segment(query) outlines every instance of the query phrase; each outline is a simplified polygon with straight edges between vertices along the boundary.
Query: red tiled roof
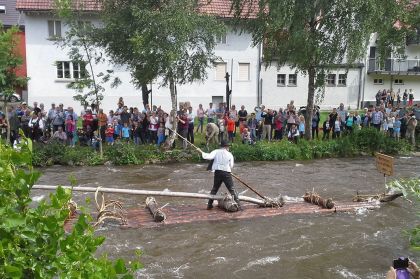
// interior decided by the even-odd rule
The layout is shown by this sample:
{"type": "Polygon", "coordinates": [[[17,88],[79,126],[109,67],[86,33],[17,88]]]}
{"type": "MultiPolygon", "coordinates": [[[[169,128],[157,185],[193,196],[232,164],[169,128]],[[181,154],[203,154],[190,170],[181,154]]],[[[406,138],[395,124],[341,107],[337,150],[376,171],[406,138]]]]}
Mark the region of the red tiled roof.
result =
{"type": "MultiPolygon", "coordinates": [[[[206,14],[217,16],[225,18],[233,18],[235,12],[232,8],[232,0],[200,0],[199,5],[199,11],[206,14]]],[[[16,9],[23,11],[49,11],[54,10],[54,0],[17,0],[16,9]]],[[[100,2],[102,0],[73,0],[74,8],[84,11],[99,11],[101,7],[100,2]]],[[[244,5],[241,12],[241,17],[247,17],[254,18],[257,16],[258,6],[258,0],[247,0],[244,5]]]]}
{"type": "MultiPolygon", "coordinates": [[[[226,18],[233,18],[235,15],[235,10],[232,6],[232,0],[200,0],[199,11],[203,13],[221,17],[226,18]]],[[[248,0],[243,2],[244,3],[241,9],[240,17],[249,18],[256,18],[258,13],[258,0],[248,0]]]]}
{"type": "MultiPolygon", "coordinates": [[[[49,11],[54,10],[54,0],[17,0],[16,7],[17,10],[26,11],[49,11]]],[[[74,7],[73,8],[84,11],[99,11],[101,7],[98,0],[73,0],[72,3],[74,7]]]]}

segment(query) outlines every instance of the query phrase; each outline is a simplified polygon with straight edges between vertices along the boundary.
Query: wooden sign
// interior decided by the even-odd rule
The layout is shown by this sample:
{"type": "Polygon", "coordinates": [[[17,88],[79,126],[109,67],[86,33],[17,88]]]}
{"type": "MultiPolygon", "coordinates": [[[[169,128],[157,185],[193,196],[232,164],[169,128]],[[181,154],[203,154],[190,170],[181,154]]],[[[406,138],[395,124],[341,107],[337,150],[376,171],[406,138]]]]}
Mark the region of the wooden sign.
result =
{"type": "Polygon", "coordinates": [[[376,166],[378,171],[383,174],[388,176],[392,176],[394,171],[394,157],[379,153],[377,153],[375,154],[376,160],[376,166]]]}

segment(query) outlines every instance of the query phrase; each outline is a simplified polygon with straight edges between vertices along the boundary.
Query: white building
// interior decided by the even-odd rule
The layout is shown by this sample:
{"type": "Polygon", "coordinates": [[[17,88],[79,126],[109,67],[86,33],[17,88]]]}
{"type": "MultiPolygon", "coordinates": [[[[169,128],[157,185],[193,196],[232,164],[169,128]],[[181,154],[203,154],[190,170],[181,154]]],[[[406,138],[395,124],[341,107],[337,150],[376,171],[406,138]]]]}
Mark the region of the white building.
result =
{"type": "MultiPolygon", "coordinates": [[[[285,107],[292,98],[297,106],[306,106],[307,94],[307,78],[286,66],[278,67],[274,64],[267,68],[262,63],[262,52],[260,46],[253,47],[251,35],[245,32],[235,32],[231,30],[220,41],[215,50],[217,56],[223,60],[213,68],[208,70],[208,79],[203,83],[196,83],[177,87],[178,102],[190,101],[194,108],[200,103],[207,107],[210,102],[217,103],[225,101],[226,82],[224,77],[227,71],[232,75],[232,104],[243,105],[249,110],[262,103],[271,108],[285,107]]],[[[27,69],[30,80],[28,84],[28,102],[38,101],[48,106],[53,102],[76,107],[81,107],[73,98],[75,91],[66,87],[70,81],[80,75],[80,66],[71,62],[67,55],[68,51],[57,46],[49,37],[64,35],[67,27],[51,14],[53,0],[17,0],[17,9],[25,13],[27,69]]],[[[342,103],[355,109],[365,101],[373,101],[376,93],[379,89],[412,88],[418,100],[420,93],[420,70],[419,65],[420,43],[407,45],[407,60],[399,61],[392,59],[391,68],[378,68],[373,49],[375,40],[373,36],[366,64],[361,63],[360,67],[351,69],[339,68],[330,72],[327,78],[324,100],[319,105],[323,108],[335,107],[342,103]]],[[[101,65],[96,67],[97,72],[112,68],[123,83],[117,88],[106,88],[102,105],[106,110],[116,108],[118,97],[123,97],[128,106],[142,107],[141,92],[130,83],[131,77],[124,67],[112,65],[101,65]]],[[[170,99],[169,88],[160,87],[153,83],[152,104],[161,105],[167,111],[170,107],[170,99]]],[[[218,2],[214,11],[222,15],[229,13],[230,6],[224,0],[213,0],[212,3],[218,2]],[[224,5],[224,11],[217,10],[224,5]]],[[[93,14],[98,10],[96,6],[87,6],[93,14]]],[[[93,23],[98,22],[92,17],[85,18],[93,23]]]]}

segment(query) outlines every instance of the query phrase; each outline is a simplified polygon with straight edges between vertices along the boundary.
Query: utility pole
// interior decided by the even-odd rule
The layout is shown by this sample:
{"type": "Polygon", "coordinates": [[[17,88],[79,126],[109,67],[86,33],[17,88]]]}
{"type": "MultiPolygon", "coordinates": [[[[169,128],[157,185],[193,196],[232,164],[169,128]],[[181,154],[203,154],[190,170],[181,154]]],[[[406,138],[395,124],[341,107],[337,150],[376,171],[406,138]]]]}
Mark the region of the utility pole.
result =
{"type": "Polygon", "coordinates": [[[227,71],[225,76],[226,82],[226,102],[227,110],[230,110],[230,96],[232,92],[232,91],[229,86],[229,84],[230,76],[228,72],[227,71]]]}

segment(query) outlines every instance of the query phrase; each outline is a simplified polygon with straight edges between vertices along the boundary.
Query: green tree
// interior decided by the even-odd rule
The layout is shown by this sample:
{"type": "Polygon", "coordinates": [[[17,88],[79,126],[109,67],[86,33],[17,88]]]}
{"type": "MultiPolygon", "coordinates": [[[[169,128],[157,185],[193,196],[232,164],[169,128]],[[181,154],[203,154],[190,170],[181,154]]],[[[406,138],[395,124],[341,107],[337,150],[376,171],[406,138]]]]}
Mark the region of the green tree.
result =
{"type": "MultiPolygon", "coordinates": [[[[27,77],[21,77],[16,74],[17,70],[23,63],[23,58],[18,54],[17,47],[19,43],[19,39],[17,35],[19,31],[18,27],[13,27],[8,29],[4,29],[2,24],[0,21],[0,92],[4,94],[4,109],[7,122],[9,120],[8,113],[7,104],[10,96],[15,92],[16,88],[25,86],[27,82],[27,77]]],[[[8,125],[7,132],[7,142],[11,141],[10,140],[10,125],[8,125]]]]}
{"type": "Polygon", "coordinates": [[[0,142],[0,278],[132,278],[135,271],[141,267],[137,260],[128,266],[121,260],[111,261],[104,255],[96,258],[95,253],[98,247],[104,242],[105,238],[96,236],[90,223],[92,219],[89,214],[81,213],[70,232],[65,231],[64,226],[69,217],[70,211],[68,205],[72,195],[71,191],[61,188],[50,194],[49,201],[42,201],[35,207],[30,197],[31,188],[41,175],[31,167],[32,153],[32,143],[22,135],[22,143],[17,150],[0,142]]]}
{"type": "MultiPolygon", "coordinates": [[[[420,203],[420,178],[414,178],[412,179],[404,179],[396,180],[391,182],[386,186],[390,189],[401,192],[403,193],[405,197],[412,199],[417,203],[420,203]]],[[[410,244],[413,249],[420,251],[420,223],[416,223],[414,228],[408,231],[407,234],[409,238],[410,244]]]]}
{"type": "MultiPolygon", "coordinates": [[[[264,43],[264,60],[269,64],[274,61],[281,65],[287,64],[298,71],[308,76],[308,89],[307,106],[305,118],[305,123],[311,123],[312,119],[316,89],[323,90],[325,82],[325,74],[331,66],[344,63],[351,64],[364,58],[369,37],[372,33],[385,31],[392,27],[397,19],[403,21],[407,16],[405,12],[407,1],[355,0],[300,0],[296,1],[282,0],[260,0],[256,1],[242,0],[233,0],[232,6],[237,18],[252,17],[248,22],[247,26],[252,33],[254,44],[264,43]]],[[[306,139],[311,139],[311,125],[306,125],[305,134],[306,139]]],[[[405,42],[399,40],[399,45],[405,42]]]]}
{"type": "MultiPolygon", "coordinates": [[[[100,64],[103,65],[108,62],[102,54],[101,49],[97,47],[97,43],[93,40],[94,36],[95,28],[92,22],[86,20],[86,17],[83,12],[83,5],[78,5],[78,9],[74,9],[75,2],[71,0],[63,0],[65,1],[55,0],[55,9],[59,18],[63,20],[67,28],[66,34],[62,37],[52,38],[56,43],[64,49],[68,50],[68,56],[75,65],[79,65],[80,69],[79,76],[67,85],[68,88],[76,90],[77,94],[73,98],[86,108],[90,104],[94,104],[98,112],[105,93],[105,84],[111,82],[111,89],[118,86],[122,83],[118,77],[113,76],[113,70],[99,71],[95,67],[100,64]]],[[[101,158],[103,154],[102,138],[99,128],[97,134],[100,139],[99,146],[101,158]]]]}
{"type": "MultiPolygon", "coordinates": [[[[103,46],[111,57],[116,63],[127,65],[131,71],[134,83],[140,86],[146,84],[157,77],[161,86],[169,86],[172,105],[172,111],[176,111],[177,96],[176,89],[176,84],[183,84],[205,80],[207,70],[218,59],[213,51],[216,44],[215,37],[225,33],[224,24],[212,16],[198,13],[199,3],[195,0],[164,0],[160,1],[150,0],[103,0],[103,16],[104,28],[98,31],[103,46]]],[[[174,134],[170,141],[174,141],[174,134]]]]}

